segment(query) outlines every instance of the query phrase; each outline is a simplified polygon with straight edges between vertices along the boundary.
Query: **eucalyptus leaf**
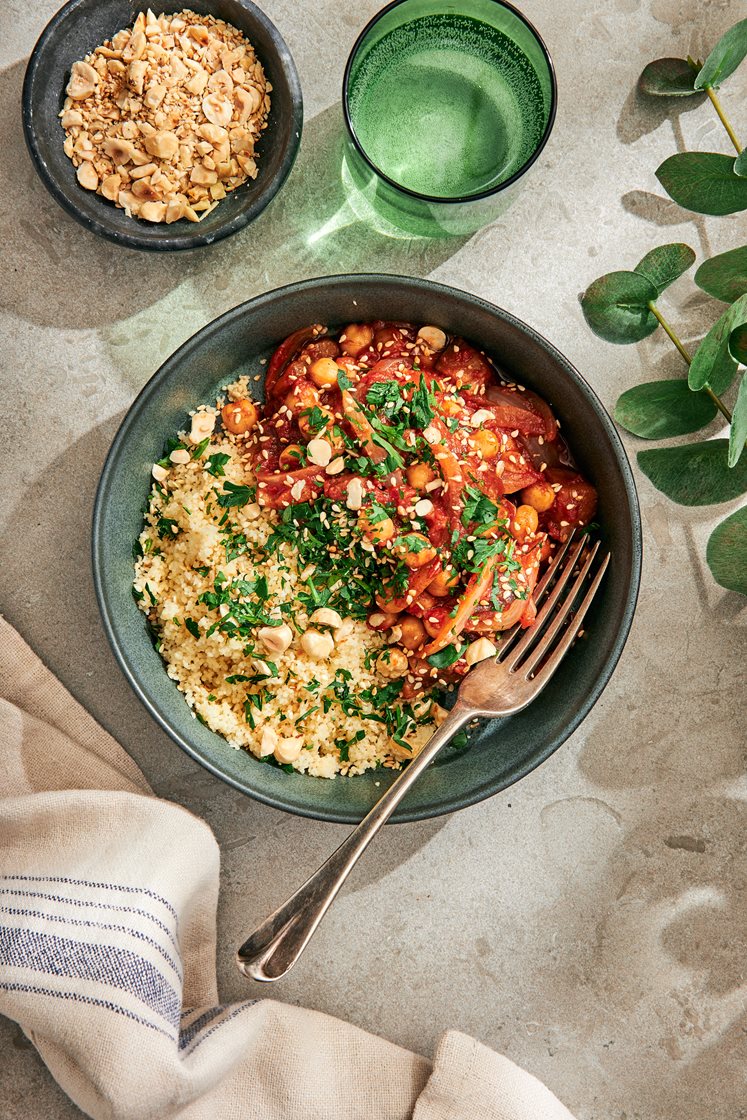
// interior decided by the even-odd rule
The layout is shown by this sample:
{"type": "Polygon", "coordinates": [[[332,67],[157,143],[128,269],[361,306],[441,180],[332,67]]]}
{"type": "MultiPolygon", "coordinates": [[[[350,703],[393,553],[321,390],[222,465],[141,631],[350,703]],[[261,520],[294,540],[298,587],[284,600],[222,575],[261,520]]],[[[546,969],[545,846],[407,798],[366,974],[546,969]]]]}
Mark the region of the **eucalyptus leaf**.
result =
{"type": "Polygon", "coordinates": [[[723,154],[703,152],[683,152],[671,156],[660,165],[656,172],[658,180],[673,200],[685,208],[698,213],[714,215],[724,215],[747,209],[747,181],[734,173],[734,158],[723,154]]]}
{"type": "Polygon", "coordinates": [[[701,289],[718,299],[728,303],[735,301],[741,295],[747,293],[747,245],[717,255],[707,260],[698,268],[694,276],[694,281],[701,289]]]}
{"type": "Polygon", "coordinates": [[[639,452],[637,457],[640,468],[658,490],[677,503],[688,506],[708,505],[732,500],[747,492],[747,457],[743,458],[737,466],[730,470],[728,463],[728,439],[717,439],[677,447],[652,449],[639,452]]]}
{"type": "Polygon", "coordinates": [[[656,299],[658,294],[656,287],[645,277],[636,272],[618,271],[604,275],[593,282],[581,297],[581,305],[586,320],[592,331],[607,341],[617,344],[624,344],[638,342],[652,333],[659,324],[648,305],[656,299]]]}
{"type": "Polygon", "coordinates": [[[715,581],[722,587],[747,595],[747,507],[738,510],[718,525],[711,535],[707,546],[706,559],[715,581]]]}
{"type": "Polygon", "coordinates": [[[659,295],[690,268],[695,261],[697,255],[689,246],[683,243],[670,243],[652,249],[635,267],[634,271],[647,278],[656,288],[659,295]]]}
{"type": "Polygon", "coordinates": [[[717,87],[735,71],[747,54],[747,19],[743,19],[726,31],[706,59],[694,82],[696,90],[704,90],[708,87],[717,87]]]}
{"type": "Polygon", "coordinates": [[[640,75],[638,85],[641,92],[653,96],[684,97],[697,95],[703,92],[695,89],[694,83],[699,69],[686,59],[676,58],[660,58],[648,64],[640,75]]]}
{"type": "Polygon", "coordinates": [[[729,466],[732,468],[736,466],[745,448],[745,441],[747,441],[747,375],[743,375],[740,384],[736,400],[733,408],[729,444],[729,466]]]}
{"type": "Polygon", "coordinates": [[[729,338],[728,347],[730,354],[735,361],[747,366],[747,324],[741,324],[731,331],[729,338]]]}
{"type": "Polygon", "coordinates": [[[697,431],[710,422],[716,414],[717,408],[707,395],[691,391],[685,378],[642,383],[623,393],[617,401],[614,417],[618,424],[639,437],[647,439],[675,437],[697,431]]]}
{"type": "Polygon", "coordinates": [[[734,165],[734,171],[737,176],[742,177],[747,177],[747,149],[744,149],[735,160],[734,165]]]}
{"type": "Polygon", "coordinates": [[[736,363],[729,350],[729,339],[733,328],[747,321],[747,293],[737,299],[723,314],[709,332],[696,351],[689,369],[688,381],[691,389],[697,391],[708,385],[719,396],[728,389],[736,372],[736,363]]]}

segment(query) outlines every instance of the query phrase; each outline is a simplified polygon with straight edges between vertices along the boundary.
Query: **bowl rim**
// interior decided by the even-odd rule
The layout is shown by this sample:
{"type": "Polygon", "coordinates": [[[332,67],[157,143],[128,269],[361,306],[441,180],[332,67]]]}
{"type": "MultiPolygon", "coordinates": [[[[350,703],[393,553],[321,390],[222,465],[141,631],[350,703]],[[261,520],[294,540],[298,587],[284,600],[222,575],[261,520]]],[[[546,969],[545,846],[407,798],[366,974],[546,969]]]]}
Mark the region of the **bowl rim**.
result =
{"type": "MultiPolygon", "coordinates": [[[[303,124],[303,98],[299,75],[289,48],[276,26],[252,0],[234,0],[253,18],[264,27],[276,51],[289,86],[292,110],[289,126],[289,140],[281,163],[274,177],[247,208],[213,232],[186,232],[155,240],[145,232],[138,232],[139,222],[134,218],[133,233],[116,230],[102,220],[85,214],[50,169],[42,154],[32,104],[33,88],[46,51],[60,24],[91,0],[69,0],[52,17],[42,31],[31,53],[25,71],[21,99],[23,131],[27,149],[40,179],[57,203],[84,228],[116,244],[137,250],[170,252],[194,249],[213,244],[239,231],[258,217],[282,187],[291,171],[299,149],[303,124]]],[[[132,8],[146,10],[146,0],[136,0],[132,8]]]]}
{"type": "Polygon", "coordinates": [[[392,188],[406,197],[431,204],[448,207],[452,205],[476,202],[497,196],[524,176],[538,159],[547,144],[556,119],[558,102],[558,87],[554,63],[546,44],[533,22],[508,0],[492,0],[500,7],[505,8],[526,26],[535,39],[546,61],[550,82],[550,100],[547,122],[536,148],[523,164],[508,178],[495,186],[470,194],[459,196],[438,196],[419,192],[405,186],[383,172],[367,153],[355,130],[349,106],[350,83],[356,55],[369,33],[384,15],[410,0],[393,0],[376,13],[363,28],[352,47],[345,66],[342,91],[342,101],[345,124],[354,148],[372,171],[392,188]]]}
{"type": "Polygon", "coordinates": [[[609,653],[590,690],[558,734],[548,745],[511,771],[510,780],[490,779],[466,793],[455,796],[438,809],[400,807],[391,819],[393,823],[408,823],[444,815],[476,804],[520,781],[545,761],[573,734],[602,694],[616,667],[630,632],[640,588],[643,549],[641,517],[636,488],[628,457],[612,420],[591,386],[560,351],[537,331],[511,313],[475,295],[430,280],[383,273],[330,275],[302,280],[270,290],[234,306],[195,332],[163,362],[132,401],[115,435],[104,462],[94,501],[92,522],[91,557],[93,580],[104,632],[118,665],[138,698],[162,729],[193,759],[217,777],[257,801],[295,815],[335,823],[357,824],[361,817],[344,809],[319,809],[289,804],[286,798],[254,789],[224,772],[218,764],[203,756],[179,731],[172,727],[142,686],[117,635],[116,625],[109,609],[102,566],[103,534],[106,498],[121,448],[125,445],[131,429],[147,410],[151,398],[179,367],[186,356],[207,337],[221,331],[226,323],[251,313],[252,309],[290,294],[317,289],[323,284],[344,282],[348,285],[391,284],[441,294],[468,303],[511,325],[542,347],[563,369],[587,397],[608,435],[620,472],[631,521],[631,568],[622,620],[609,653]]]}

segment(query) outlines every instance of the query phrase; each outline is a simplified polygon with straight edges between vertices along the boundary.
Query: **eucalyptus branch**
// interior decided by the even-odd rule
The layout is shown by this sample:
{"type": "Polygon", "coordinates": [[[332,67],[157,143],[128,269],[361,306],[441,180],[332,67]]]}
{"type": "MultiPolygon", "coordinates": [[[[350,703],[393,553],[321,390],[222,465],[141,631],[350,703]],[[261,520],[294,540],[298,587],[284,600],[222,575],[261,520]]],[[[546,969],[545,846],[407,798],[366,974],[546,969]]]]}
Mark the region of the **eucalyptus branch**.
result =
{"type": "Polygon", "coordinates": [[[725,113],[718,97],[712,86],[706,86],[706,92],[714,107],[718,116],[738,155],[742,153],[742,148],[734,131],[725,113]]]}
{"type": "MultiPolygon", "coordinates": [[[[692,357],[668,322],[661,313],[653,301],[648,301],[648,307],[688,365],[692,364],[692,357]]],[[[728,422],[731,423],[732,417],[731,413],[719,396],[706,385],[703,389],[728,422]]]]}

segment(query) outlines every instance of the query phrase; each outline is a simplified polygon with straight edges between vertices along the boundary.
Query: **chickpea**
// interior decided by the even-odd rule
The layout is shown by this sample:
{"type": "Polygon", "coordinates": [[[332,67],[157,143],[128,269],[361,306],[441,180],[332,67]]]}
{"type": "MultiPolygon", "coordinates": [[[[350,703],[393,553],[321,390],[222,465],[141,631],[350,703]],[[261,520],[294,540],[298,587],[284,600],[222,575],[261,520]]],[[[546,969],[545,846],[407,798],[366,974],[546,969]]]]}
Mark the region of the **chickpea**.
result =
{"type": "Polygon", "coordinates": [[[522,538],[533,534],[537,531],[538,525],[538,513],[532,506],[525,504],[519,506],[514,517],[514,530],[517,535],[522,538]]]}
{"type": "Polygon", "coordinates": [[[383,544],[390,540],[394,537],[396,532],[394,523],[390,517],[385,517],[376,521],[372,520],[371,515],[364,509],[359,514],[359,523],[362,530],[369,539],[376,544],[383,544]]]}
{"type": "Polygon", "coordinates": [[[433,595],[439,598],[447,596],[451,594],[452,590],[459,582],[460,577],[458,572],[452,566],[448,566],[437,574],[428,586],[427,590],[433,595]]]}
{"type": "Polygon", "coordinates": [[[406,672],[408,668],[408,660],[406,654],[401,650],[394,647],[389,647],[380,654],[377,659],[376,666],[379,673],[386,678],[391,679],[401,678],[406,672]]]}
{"type": "Polygon", "coordinates": [[[316,386],[323,389],[332,387],[337,384],[338,368],[337,362],[332,358],[326,357],[322,357],[311,363],[309,370],[310,377],[316,386]]]}
{"type": "Polygon", "coordinates": [[[424,626],[420,619],[409,614],[405,614],[400,617],[398,624],[401,631],[399,642],[406,650],[414,650],[424,643],[426,635],[426,631],[424,626]]]}
{"type": "Polygon", "coordinates": [[[429,615],[425,615],[423,619],[423,624],[426,631],[430,637],[435,638],[440,633],[442,626],[442,621],[440,620],[434,621],[429,615]]]}
{"type": "Polygon", "coordinates": [[[290,444],[284,448],[279,457],[279,465],[281,469],[291,471],[299,468],[303,457],[303,451],[300,445],[296,444],[290,444]]]}
{"type": "Polygon", "coordinates": [[[427,611],[432,609],[436,606],[437,600],[427,591],[421,591],[417,597],[416,601],[422,611],[427,611]]]}
{"type": "Polygon", "coordinates": [[[251,431],[257,424],[259,417],[259,409],[255,402],[247,399],[242,399],[235,401],[231,401],[224,405],[221,411],[223,425],[231,434],[244,434],[251,431]]]}
{"type": "Polygon", "coordinates": [[[312,385],[305,381],[296,381],[285,398],[284,404],[292,414],[298,416],[303,410],[312,408],[319,404],[319,395],[317,389],[312,385]]]}
{"type": "Polygon", "coordinates": [[[497,454],[501,443],[495,433],[487,429],[479,429],[472,435],[471,440],[472,445],[478,450],[484,459],[494,458],[497,454]]]}
{"type": "Polygon", "coordinates": [[[339,339],[339,344],[344,354],[358,357],[373,342],[374,334],[373,329],[367,324],[353,324],[346,326],[339,339]]]}
{"type": "Polygon", "coordinates": [[[393,613],[384,611],[374,611],[368,616],[367,623],[370,628],[377,631],[385,631],[391,629],[397,622],[399,616],[393,613]]]}
{"type": "Polygon", "coordinates": [[[424,491],[427,484],[435,479],[436,475],[430,465],[424,462],[417,462],[412,464],[407,468],[406,475],[408,483],[415,489],[419,491],[424,491]]]}
{"type": "Polygon", "coordinates": [[[529,486],[522,490],[520,495],[523,503],[534,508],[539,513],[546,512],[553,505],[555,498],[555,492],[550,484],[544,481],[540,481],[529,486]]]}
{"type": "Polygon", "coordinates": [[[408,533],[398,541],[397,552],[408,567],[412,569],[419,569],[436,557],[436,550],[425,535],[418,533],[408,533]]]}
{"type": "Polygon", "coordinates": [[[394,616],[396,621],[397,616],[404,610],[403,599],[402,595],[388,587],[384,586],[381,590],[374,595],[378,609],[387,616],[394,616]]]}

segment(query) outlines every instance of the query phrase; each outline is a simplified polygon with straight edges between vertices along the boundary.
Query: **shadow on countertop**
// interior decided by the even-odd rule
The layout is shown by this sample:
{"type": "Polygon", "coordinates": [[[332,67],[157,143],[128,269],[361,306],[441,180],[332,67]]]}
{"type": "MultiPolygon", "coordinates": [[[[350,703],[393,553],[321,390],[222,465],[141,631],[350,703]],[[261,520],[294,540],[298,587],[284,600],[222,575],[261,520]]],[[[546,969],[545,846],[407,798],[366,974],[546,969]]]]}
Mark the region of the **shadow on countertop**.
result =
{"type": "MultiPolygon", "coordinates": [[[[108,327],[149,307],[180,286],[190,283],[199,296],[203,320],[194,322],[193,330],[232,306],[268,289],[318,274],[375,271],[425,276],[449,258],[469,239],[463,236],[437,240],[381,233],[357,217],[348,200],[341,175],[343,132],[342,110],[337,103],[305,123],[298,160],[285,187],[257,220],[239,233],[212,246],[170,254],[140,252],[115,245],[83,229],[54,202],[38,178],[25,146],[18,107],[26,62],[20,62],[0,72],[0,149],[4,154],[0,183],[4,204],[4,255],[18,264],[4,276],[0,306],[33,323],[60,328],[108,327]]],[[[143,372],[154,372],[145,359],[143,372]]]]}

